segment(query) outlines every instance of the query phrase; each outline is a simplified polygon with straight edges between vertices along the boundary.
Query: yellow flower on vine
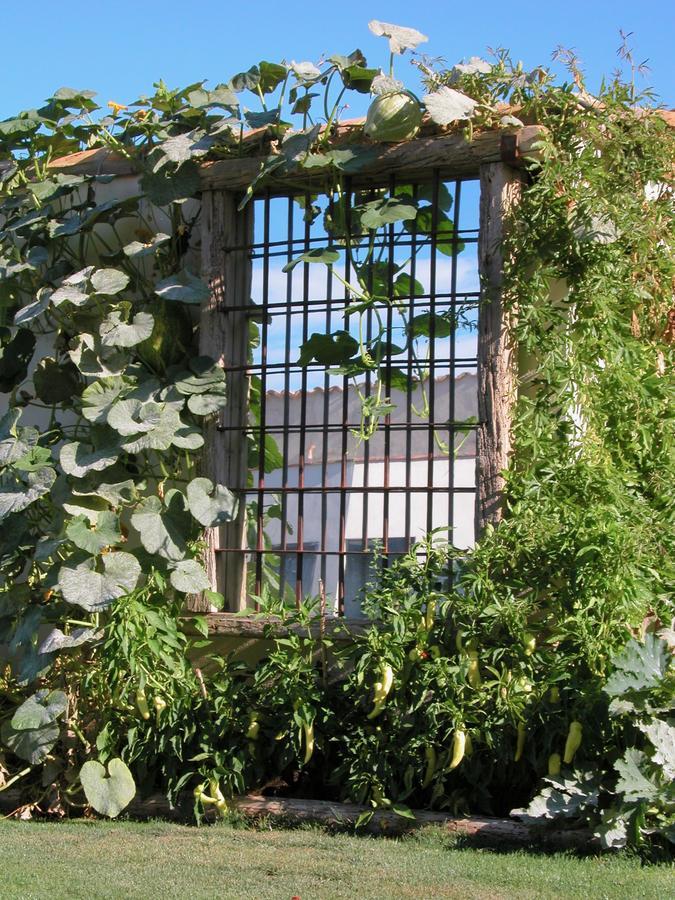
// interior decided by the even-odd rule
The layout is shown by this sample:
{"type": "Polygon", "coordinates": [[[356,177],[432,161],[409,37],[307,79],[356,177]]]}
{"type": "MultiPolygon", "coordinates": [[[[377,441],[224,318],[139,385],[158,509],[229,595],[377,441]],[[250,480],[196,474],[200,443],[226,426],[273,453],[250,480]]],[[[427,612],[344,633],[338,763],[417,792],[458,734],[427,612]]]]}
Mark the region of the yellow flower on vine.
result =
{"type": "Polygon", "coordinates": [[[126,105],[120,104],[113,101],[109,101],[107,106],[111,108],[113,115],[117,115],[120,112],[128,108],[126,105]]]}

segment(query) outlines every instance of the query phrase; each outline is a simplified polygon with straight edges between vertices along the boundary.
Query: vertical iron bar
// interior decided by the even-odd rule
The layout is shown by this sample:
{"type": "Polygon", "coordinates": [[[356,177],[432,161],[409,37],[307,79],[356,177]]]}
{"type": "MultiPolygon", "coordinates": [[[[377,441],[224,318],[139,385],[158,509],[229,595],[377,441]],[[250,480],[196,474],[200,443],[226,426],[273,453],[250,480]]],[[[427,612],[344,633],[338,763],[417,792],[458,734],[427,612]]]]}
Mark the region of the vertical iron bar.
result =
{"type": "MultiPolygon", "coordinates": [[[[461,181],[456,180],[454,186],[453,227],[453,232],[451,266],[451,285],[450,289],[452,318],[452,327],[450,335],[450,352],[449,415],[450,427],[448,437],[450,451],[448,481],[448,520],[452,530],[450,534],[453,547],[455,543],[454,528],[454,517],[455,471],[457,459],[455,448],[456,438],[455,418],[456,412],[455,394],[456,388],[456,337],[458,325],[457,285],[458,263],[458,236],[460,220],[461,181]]],[[[452,553],[449,560],[448,582],[451,589],[454,582],[454,563],[452,553]]]]}
{"type": "Polygon", "coordinates": [[[429,296],[430,308],[428,368],[429,375],[428,398],[428,414],[429,426],[428,437],[427,486],[429,490],[427,497],[427,524],[426,531],[431,532],[433,525],[433,515],[434,497],[431,491],[434,481],[434,426],[435,404],[435,343],[436,325],[435,321],[436,309],[436,264],[438,221],[439,183],[439,175],[438,170],[434,170],[432,188],[431,254],[430,263],[430,291],[429,296]]]}
{"type": "MultiPolygon", "coordinates": [[[[300,608],[303,596],[304,529],[305,450],[306,436],[307,376],[307,369],[304,365],[301,372],[299,445],[298,452],[297,539],[296,574],[296,606],[300,608]]],[[[309,306],[308,308],[309,293],[310,263],[303,263],[302,329],[302,339],[303,345],[308,339],[309,306]]],[[[310,248],[311,229],[310,220],[306,215],[304,233],[304,248],[303,252],[307,253],[310,248]]],[[[311,196],[307,193],[304,198],[305,202],[303,209],[307,210],[311,204],[311,196]]]]}
{"type": "MultiPolygon", "coordinates": [[[[283,466],[282,471],[282,487],[280,529],[280,599],[283,599],[283,593],[285,589],[288,552],[287,547],[288,525],[288,497],[289,451],[290,397],[290,372],[293,288],[293,272],[289,271],[286,277],[285,341],[284,348],[284,362],[283,375],[284,379],[283,400],[283,421],[284,427],[282,445],[283,466]],[[281,582],[282,572],[284,577],[281,582]]],[[[294,253],[294,244],[293,197],[289,195],[287,213],[287,263],[292,260],[294,253]]]]}
{"type": "MultiPolygon", "coordinates": [[[[347,469],[349,405],[349,380],[346,374],[343,378],[343,413],[342,452],[340,478],[339,544],[337,597],[338,603],[338,615],[344,615],[345,596],[346,532],[347,469]]],[[[343,198],[345,205],[346,238],[345,245],[345,282],[349,283],[351,275],[351,200],[352,196],[351,179],[345,179],[343,198]]],[[[345,301],[344,330],[348,332],[350,327],[349,316],[346,310],[350,302],[350,294],[348,289],[345,285],[344,294],[345,301]]]]}
{"type": "Polygon", "coordinates": [[[262,309],[260,380],[259,454],[258,467],[257,517],[255,567],[255,594],[260,596],[262,588],[262,575],[264,540],[265,461],[266,394],[267,376],[267,348],[269,283],[270,197],[268,190],[264,198],[263,259],[262,309]]]}
{"type": "MultiPolygon", "coordinates": [[[[412,324],[416,309],[416,293],[415,289],[417,253],[417,220],[413,219],[411,241],[411,289],[408,310],[408,346],[407,369],[408,382],[406,396],[406,422],[412,422],[412,401],[414,390],[414,361],[413,357],[414,339],[412,324]]],[[[410,491],[412,466],[412,429],[406,429],[405,477],[407,490],[405,496],[405,528],[406,548],[411,543],[411,495],[410,491]]],[[[418,187],[415,183],[413,187],[413,199],[417,202],[418,194],[418,187]]]]}
{"type": "MultiPolygon", "coordinates": [[[[387,399],[391,399],[391,368],[392,364],[391,349],[393,342],[393,305],[394,283],[395,249],[395,226],[392,222],[388,227],[387,268],[387,295],[388,299],[386,311],[386,333],[384,337],[387,347],[387,354],[385,362],[385,394],[387,399]]],[[[385,568],[389,566],[389,503],[390,469],[391,425],[391,415],[388,411],[385,417],[384,431],[383,474],[383,523],[382,530],[383,552],[383,564],[385,568]]],[[[396,178],[392,175],[390,179],[389,189],[390,197],[394,197],[396,192],[396,178]]],[[[382,377],[380,368],[378,379],[382,377]]]]}
{"type": "MultiPolygon", "coordinates": [[[[324,374],[323,419],[322,439],[321,480],[322,490],[321,501],[320,579],[325,591],[327,582],[327,554],[328,498],[327,488],[328,458],[329,453],[328,442],[328,428],[330,413],[330,380],[327,367],[324,374]]],[[[326,274],[326,305],[325,334],[331,334],[331,312],[333,276],[331,267],[327,267],[326,274]]],[[[333,197],[331,193],[328,202],[328,211],[332,217],[334,209],[333,197]]]]}

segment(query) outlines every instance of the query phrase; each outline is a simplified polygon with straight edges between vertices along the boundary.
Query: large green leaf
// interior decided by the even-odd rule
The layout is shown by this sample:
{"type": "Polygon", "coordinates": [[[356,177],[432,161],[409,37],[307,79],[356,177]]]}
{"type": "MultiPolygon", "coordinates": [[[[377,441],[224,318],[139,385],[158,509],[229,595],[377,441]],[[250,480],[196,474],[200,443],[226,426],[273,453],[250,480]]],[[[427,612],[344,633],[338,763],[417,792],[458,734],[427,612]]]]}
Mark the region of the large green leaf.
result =
{"type": "Polygon", "coordinates": [[[129,276],[124,272],[118,269],[111,268],[97,269],[91,276],[90,281],[93,288],[97,293],[107,295],[114,295],[125,289],[129,283],[129,276]]]}
{"type": "Polygon", "coordinates": [[[479,104],[474,100],[466,95],[450,87],[443,85],[435,92],[427,95],[423,98],[427,111],[434,122],[441,125],[447,125],[457,121],[471,118],[479,104]]]}
{"type": "Polygon", "coordinates": [[[37,299],[25,306],[16,313],[14,319],[15,326],[22,326],[39,317],[50,305],[52,293],[47,289],[43,288],[38,291],[37,299]]]}
{"type": "Polygon", "coordinates": [[[403,54],[407,49],[414,50],[422,43],[428,41],[428,37],[414,28],[406,27],[384,22],[377,20],[371,20],[368,26],[370,30],[374,35],[388,38],[391,53],[403,54]]]}
{"type": "Polygon", "coordinates": [[[82,387],[78,371],[72,362],[58,363],[54,358],[44,357],[38,364],[33,375],[33,382],[37,397],[44,403],[48,405],[66,403],[79,393],[82,387]]]}
{"type": "Polygon", "coordinates": [[[647,735],[654,748],[652,759],[654,763],[662,768],[665,778],[671,780],[675,779],[675,721],[655,719],[645,725],[641,726],[641,730],[647,735]]]}
{"type": "Polygon", "coordinates": [[[195,427],[184,426],[177,430],[172,439],[173,446],[189,450],[196,450],[204,445],[204,437],[200,430],[195,427]]]}
{"type": "Polygon", "coordinates": [[[141,574],[141,568],[136,557],[120,550],[102,555],[98,560],[80,555],[74,556],[60,567],[58,579],[58,587],[66,601],[92,612],[104,610],[115,600],[131,592],[136,586],[141,574]],[[97,566],[103,570],[97,572],[97,566]]]}
{"type": "Polygon", "coordinates": [[[137,345],[151,336],[154,326],[154,318],[149,312],[138,312],[130,322],[123,321],[121,312],[113,309],[101,324],[100,328],[101,344],[105,346],[130,347],[137,345]]]}
{"type": "Polygon", "coordinates": [[[209,300],[210,292],[207,284],[187,269],[183,269],[178,273],[160,281],[155,286],[155,293],[164,299],[189,304],[200,304],[209,300]]]}
{"type": "Polygon", "coordinates": [[[73,629],[70,633],[66,634],[57,628],[53,628],[41,641],[38,648],[40,654],[52,653],[64,650],[76,648],[87,642],[100,639],[103,635],[103,631],[85,627],[78,627],[73,629]]]}
{"type": "Polygon", "coordinates": [[[35,334],[26,329],[20,328],[13,333],[11,329],[4,327],[0,327],[0,391],[9,392],[26,378],[29,364],[34,352],[36,341],[35,334]]]}
{"type": "Polygon", "coordinates": [[[192,197],[200,190],[200,179],[198,165],[192,160],[188,160],[176,168],[167,165],[157,172],[146,172],[141,179],[141,186],[148,199],[156,206],[168,206],[170,203],[187,199],[192,197]]]}
{"type": "Polygon", "coordinates": [[[358,341],[346,331],[338,331],[331,334],[313,333],[307,341],[302,345],[298,364],[304,366],[308,365],[313,361],[326,366],[345,364],[354,357],[359,347],[358,341]]]}
{"type": "Polygon", "coordinates": [[[51,303],[55,306],[59,306],[66,301],[76,306],[82,306],[88,301],[89,295],[86,286],[95,268],[94,266],[87,266],[64,278],[61,286],[51,295],[51,303]]]}
{"type": "Polygon", "coordinates": [[[66,710],[68,701],[66,695],[60,690],[51,691],[41,690],[30,697],[17,709],[10,721],[11,726],[15,731],[36,729],[55,721],[66,710]]]}
{"type": "Polygon", "coordinates": [[[71,343],[71,348],[68,352],[71,359],[83,375],[91,377],[108,377],[122,374],[127,368],[129,361],[129,355],[124,348],[103,346],[99,336],[81,332],[71,343]]]}
{"type": "Polygon", "coordinates": [[[214,527],[232,521],[236,515],[238,506],[237,500],[234,494],[222,485],[214,485],[208,478],[195,478],[187,485],[187,497],[189,509],[194,518],[202,525],[206,527],[214,527]]]}
{"type": "Polygon", "coordinates": [[[107,422],[119,435],[126,436],[148,432],[156,428],[162,419],[163,405],[153,400],[145,402],[134,398],[119,400],[110,407],[107,416],[107,422]]]}
{"type": "MultiPolygon", "coordinates": [[[[112,506],[117,507],[133,502],[137,495],[137,489],[143,489],[145,482],[135,482],[129,479],[118,482],[104,482],[92,479],[90,475],[90,480],[73,488],[73,494],[77,496],[96,496],[112,506]]],[[[106,473],[106,477],[110,477],[112,473],[106,473]]]]}
{"type": "Polygon", "coordinates": [[[37,444],[39,437],[38,431],[32,427],[22,428],[16,428],[21,415],[21,410],[17,408],[11,408],[0,420],[0,465],[4,466],[13,464],[23,457],[37,444]]]}
{"type": "Polygon", "coordinates": [[[226,404],[226,381],[224,371],[208,357],[198,357],[190,362],[192,373],[178,376],[174,384],[175,388],[181,393],[188,396],[188,408],[194,415],[207,415],[215,412],[226,404]]]}
{"type": "Polygon", "coordinates": [[[605,692],[615,698],[631,692],[642,693],[658,686],[666,674],[669,657],[666,642],[647,632],[643,644],[633,639],[612,659],[615,670],[610,677],[604,687],[605,692]]]}
{"type": "Polygon", "coordinates": [[[82,405],[82,414],[88,421],[102,424],[106,422],[108,413],[113,404],[121,397],[130,392],[136,385],[135,379],[125,376],[110,376],[91,383],[83,392],[81,397],[82,405]]]}
{"type": "Polygon", "coordinates": [[[116,545],[122,538],[118,515],[109,511],[103,511],[97,515],[96,523],[92,528],[84,515],[78,516],[69,522],[66,528],[66,535],[77,547],[94,556],[98,554],[106,547],[116,545]]]}
{"type": "Polygon", "coordinates": [[[511,815],[524,821],[534,823],[541,819],[576,818],[586,810],[597,807],[599,799],[599,783],[596,777],[590,773],[576,774],[570,777],[545,778],[551,784],[542,789],[525,808],[511,810],[511,815]]]}
{"type": "Polygon", "coordinates": [[[288,68],[286,65],[265,61],[261,61],[258,66],[259,79],[259,84],[263,94],[272,93],[276,88],[287,77],[288,68]]]}
{"type": "Polygon", "coordinates": [[[172,585],[177,591],[188,594],[196,594],[209,588],[209,582],[203,567],[196,559],[186,559],[177,563],[173,568],[171,572],[170,579],[172,585]]]}
{"type": "Polygon", "coordinates": [[[635,748],[630,748],[624,755],[623,759],[618,760],[615,765],[616,771],[620,774],[616,786],[617,793],[622,793],[626,800],[633,802],[648,801],[655,799],[659,793],[659,788],[642,770],[647,760],[644,754],[635,748]]]}
{"type": "Polygon", "coordinates": [[[254,66],[245,72],[241,72],[232,77],[230,84],[232,90],[238,93],[247,90],[254,90],[260,81],[260,72],[257,66],[254,66]]]}
{"type": "Polygon", "coordinates": [[[51,723],[40,728],[15,731],[8,722],[4,722],[0,731],[0,738],[3,744],[20,758],[25,760],[32,765],[37,765],[44,761],[51,751],[59,737],[60,729],[57,723],[51,723]]]}
{"type": "Polygon", "coordinates": [[[210,357],[203,356],[192,359],[189,364],[191,372],[180,373],[173,384],[179,392],[186,395],[206,393],[219,388],[225,381],[225,376],[222,368],[215,363],[210,357]]]}
{"type": "Polygon", "coordinates": [[[170,240],[170,235],[161,232],[154,235],[151,240],[145,243],[137,241],[132,242],[124,247],[123,251],[126,256],[132,259],[138,259],[155,253],[157,249],[170,240]]]}
{"type": "Polygon", "coordinates": [[[345,86],[360,93],[369,94],[373,81],[380,71],[378,69],[368,68],[358,64],[353,64],[342,68],[341,73],[342,79],[345,86]]]}
{"type": "Polygon", "coordinates": [[[107,422],[125,438],[121,447],[131,454],[147,450],[166,450],[172,445],[194,447],[202,446],[203,440],[202,436],[188,428],[181,420],[179,412],[183,401],[159,402],[152,400],[144,403],[135,399],[121,400],[110,409],[107,422]]]}
{"type": "Polygon", "coordinates": [[[56,478],[56,471],[49,466],[38,470],[25,473],[18,473],[7,470],[0,475],[0,520],[13,513],[19,512],[25,509],[38,499],[49,492],[56,478]]]}
{"type": "Polygon", "coordinates": [[[158,496],[149,496],[138,505],[131,516],[131,524],[138,531],[142,545],[150,554],[157,554],[168,560],[175,561],[182,560],[187,551],[186,538],[190,523],[186,513],[186,503],[184,495],[175,490],[167,493],[164,506],[158,496]]]}
{"type": "Polygon", "coordinates": [[[109,760],[107,773],[103,765],[97,761],[91,760],[85,763],[80,770],[80,778],[88,803],[100,814],[111,818],[115,817],[126,808],[134,797],[136,792],[136,788],[132,774],[124,762],[118,758],[109,760]]]}
{"type": "Polygon", "coordinates": [[[40,690],[30,697],[16,710],[11,720],[4,722],[0,734],[2,741],[12,752],[32,765],[39,765],[50,752],[58,739],[60,731],[57,721],[67,708],[67,696],[61,691],[40,690]]]}
{"type": "Polygon", "coordinates": [[[282,271],[286,273],[292,271],[300,262],[309,263],[322,263],[326,265],[331,265],[338,261],[340,255],[338,251],[330,248],[315,248],[302,254],[289,262],[283,267],[282,271]]]}
{"type": "Polygon", "coordinates": [[[378,229],[384,225],[404,220],[414,220],[417,214],[417,205],[414,200],[395,198],[390,198],[374,200],[355,208],[360,220],[361,226],[365,229],[378,229]]]}
{"type": "Polygon", "coordinates": [[[447,256],[462,252],[466,245],[460,241],[455,242],[454,226],[450,218],[444,212],[438,211],[435,216],[431,204],[419,207],[415,221],[409,220],[404,221],[403,226],[410,234],[415,234],[418,242],[431,242],[432,235],[435,235],[435,244],[437,251],[447,256]]]}
{"type": "Polygon", "coordinates": [[[67,474],[79,478],[91,471],[102,471],[115,463],[119,455],[119,448],[109,444],[93,447],[80,442],[65,443],[61,448],[59,457],[62,469],[67,474]]]}

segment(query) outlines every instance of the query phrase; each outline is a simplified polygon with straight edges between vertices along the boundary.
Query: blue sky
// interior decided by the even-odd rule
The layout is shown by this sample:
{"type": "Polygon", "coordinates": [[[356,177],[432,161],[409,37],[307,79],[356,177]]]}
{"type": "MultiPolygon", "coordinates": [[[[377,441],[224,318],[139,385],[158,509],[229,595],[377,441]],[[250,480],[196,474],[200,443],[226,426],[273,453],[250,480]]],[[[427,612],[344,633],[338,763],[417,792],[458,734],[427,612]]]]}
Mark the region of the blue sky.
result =
{"type": "MultiPolygon", "coordinates": [[[[372,65],[386,65],[386,43],[368,32],[367,23],[373,18],[417,28],[431,38],[423,49],[452,63],[475,54],[484,54],[487,46],[506,46],[529,67],[550,61],[551,51],[559,44],[575,48],[586,65],[591,87],[617,64],[618,30],[632,31],[638,59],[649,58],[652,71],[649,80],[667,105],[675,107],[675,15],[672,2],[613,0],[508,3],[483,0],[480,4],[452,3],[433,0],[418,4],[395,1],[296,2],[202,0],[192,3],[175,0],[121,0],[103,5],[87,0],[56,3],[39,0],[29,5],[4,3],[2,11],[2,42],[0,56],[0,119],[38,104],[61,85],[98,90],[100,103],[130,101],[152,89],[152,82],[161,77],[172,87],[204,79],[216,83],[262,59],[317,60],[322,54],[347,53],[359,46],[372,65]]],[[[398,62],[397,74],[414,87],[415,73],[405,57],[398,62]]]]}

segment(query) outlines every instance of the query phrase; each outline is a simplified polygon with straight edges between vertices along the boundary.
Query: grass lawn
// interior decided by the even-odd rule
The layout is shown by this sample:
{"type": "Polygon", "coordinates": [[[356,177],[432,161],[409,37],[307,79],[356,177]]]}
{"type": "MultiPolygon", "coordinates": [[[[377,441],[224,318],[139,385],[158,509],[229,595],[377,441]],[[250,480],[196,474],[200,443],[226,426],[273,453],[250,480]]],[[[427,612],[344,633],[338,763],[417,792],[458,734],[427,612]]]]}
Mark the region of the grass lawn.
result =
{"type": "Polygon", "coordinates": [[[239,900],[339,898],[438,898],[564,898],[638,898],[664,900],[675,895],[675,870],[667,864],[642,867],[637,859],[624,856],[583,857],[457,848],[449,835],[433,829],[397,840],[344,834],[332,835],[318,829],[245,829],[226,824],[197,828],[159,822],[141,823],[86,821],[51,823],[0,821],[0,896],[3,900],[125,898],[181,898],[235,898],[239,900]]]}

